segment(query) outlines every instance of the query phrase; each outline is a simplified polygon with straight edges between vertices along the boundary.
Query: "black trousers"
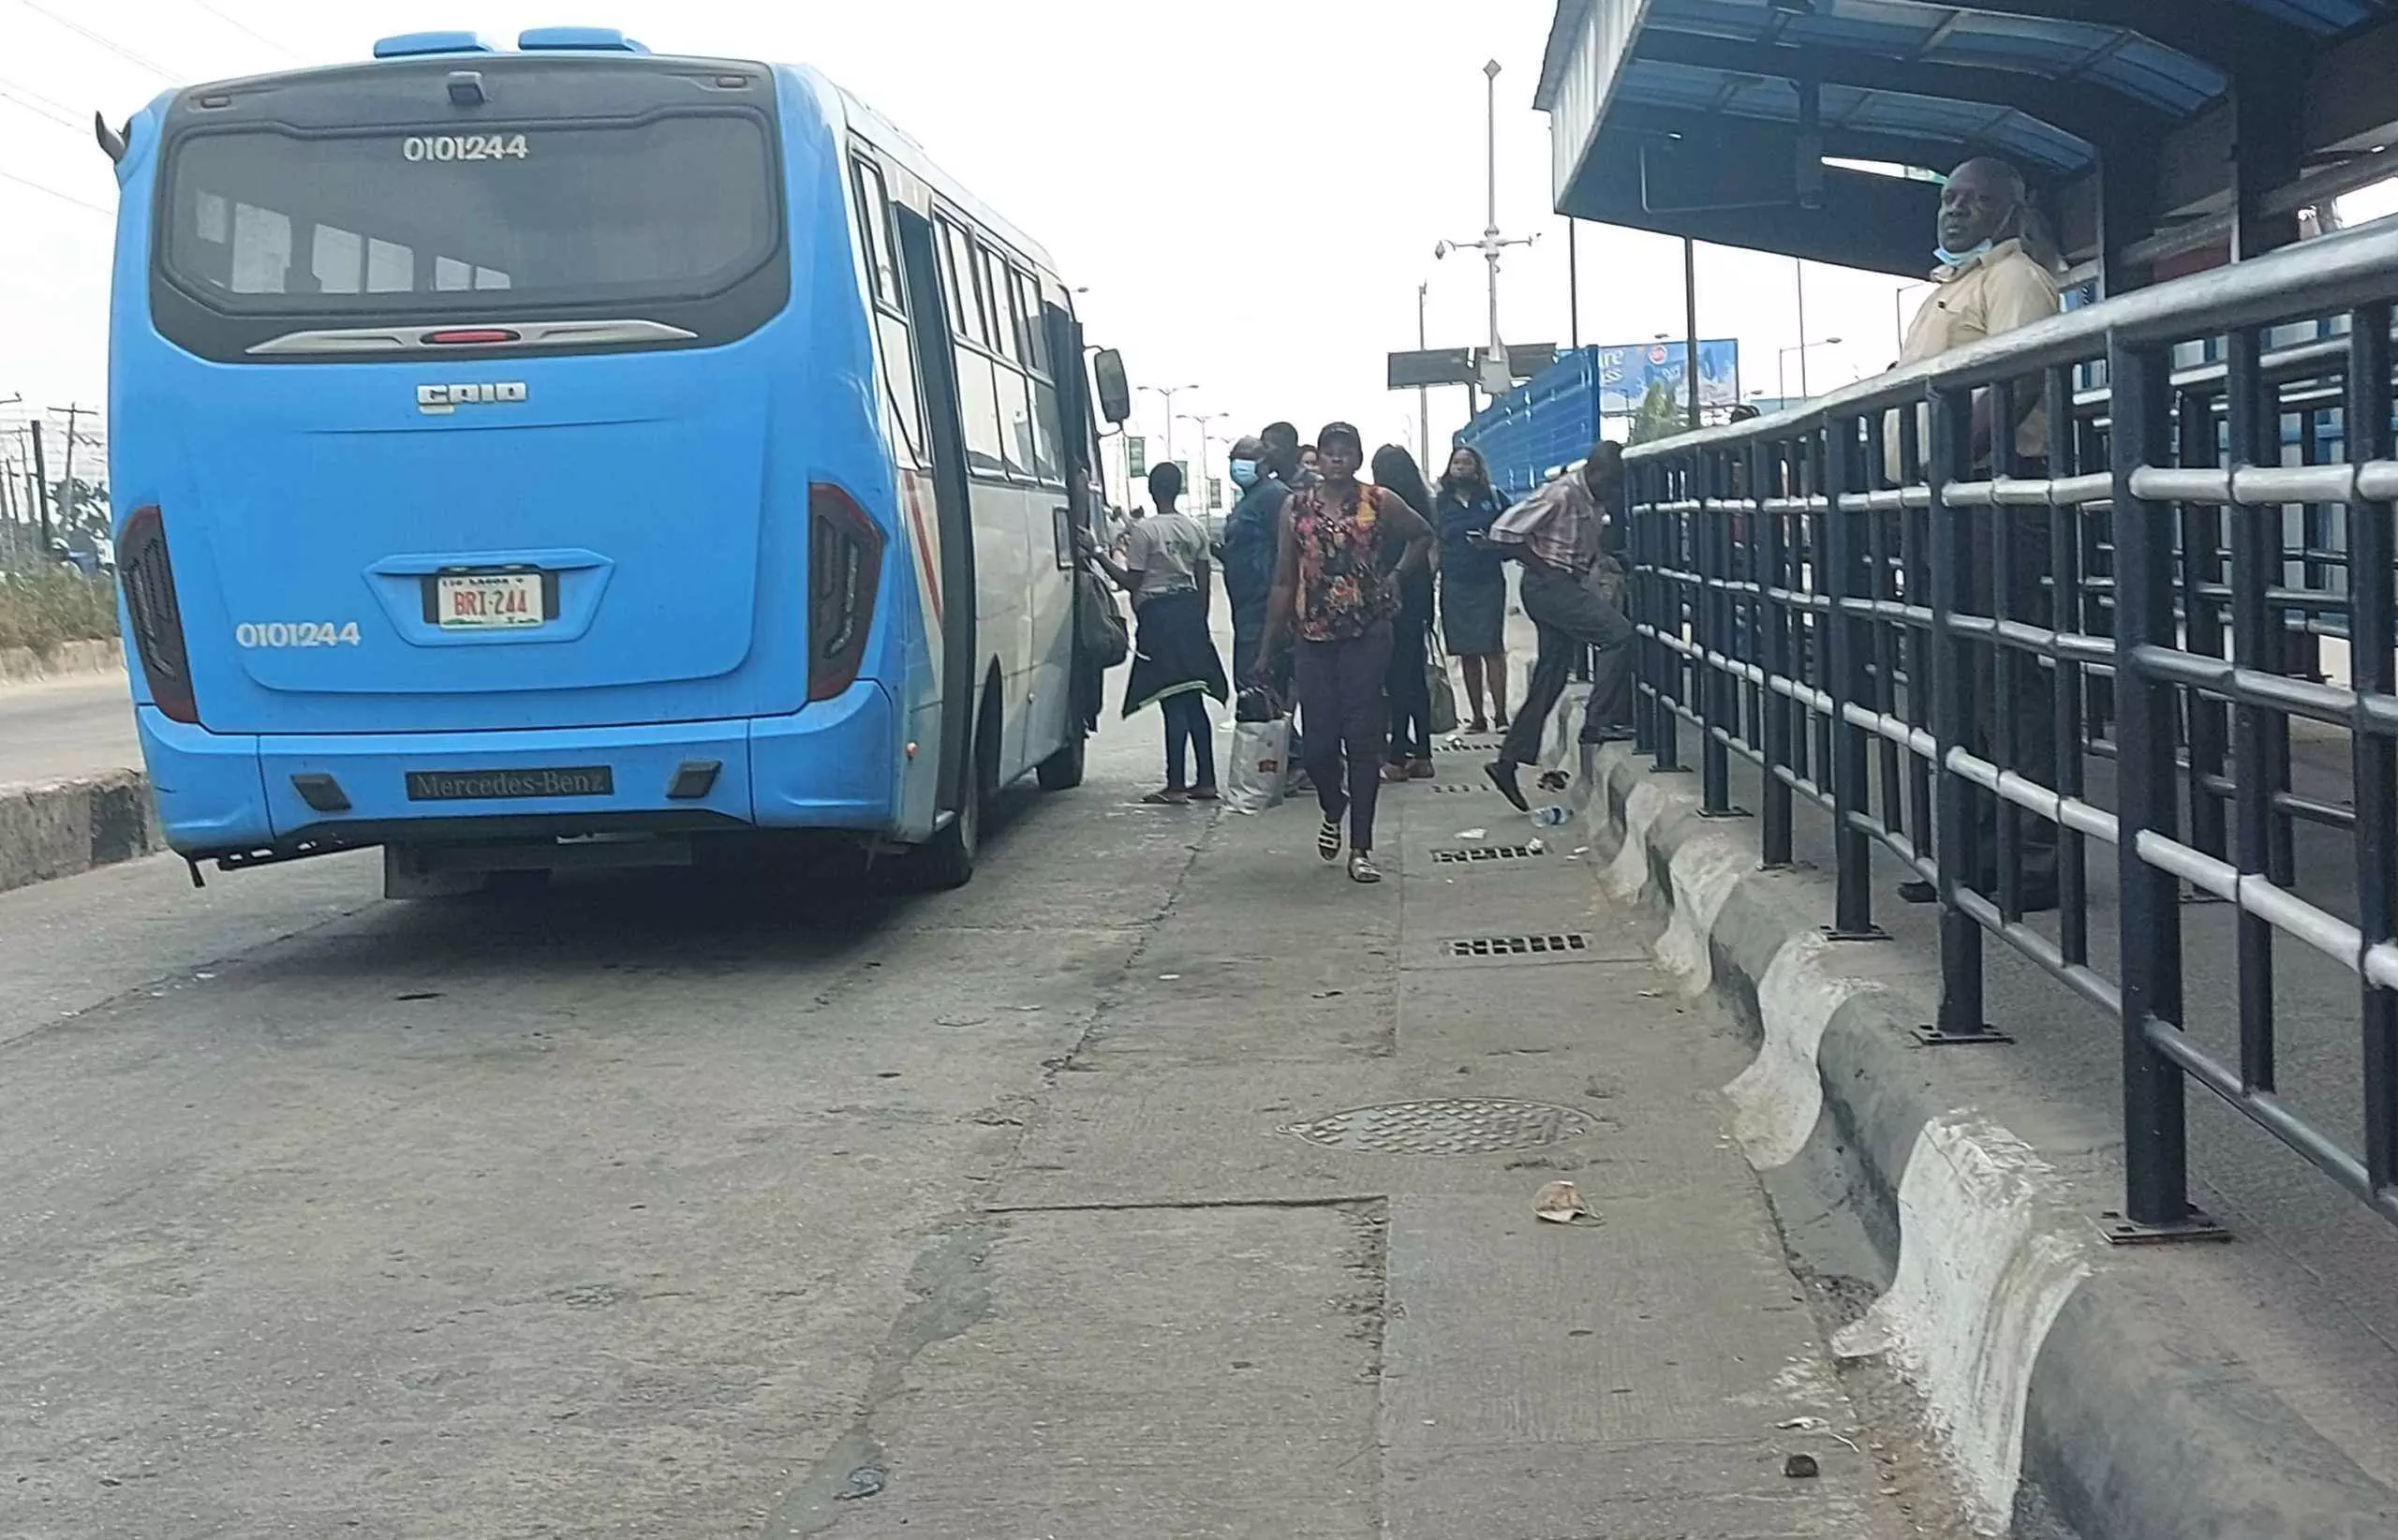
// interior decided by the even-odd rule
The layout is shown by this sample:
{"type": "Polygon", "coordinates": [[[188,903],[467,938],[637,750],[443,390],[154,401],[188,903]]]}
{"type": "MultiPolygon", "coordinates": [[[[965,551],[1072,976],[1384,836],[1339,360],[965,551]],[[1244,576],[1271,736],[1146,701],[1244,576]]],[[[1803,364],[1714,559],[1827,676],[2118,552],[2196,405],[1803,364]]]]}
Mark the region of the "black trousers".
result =
{"type": "Polygon", "coordinates": [[[1627,616],[1571,575],[1547,568],[1527,566],[1519,587],[1523,608],[1538,628],[1539,648],[1525,696],[1500,751],[1501,762],[1523,765],[1538,761],[1546,726],[1585,646],[1593,650],[1592,688],[1581,732],[1583,742],[1600,741],[1609,730],[1628,721],[1632,714],[1637,634],[1627,616]]]}

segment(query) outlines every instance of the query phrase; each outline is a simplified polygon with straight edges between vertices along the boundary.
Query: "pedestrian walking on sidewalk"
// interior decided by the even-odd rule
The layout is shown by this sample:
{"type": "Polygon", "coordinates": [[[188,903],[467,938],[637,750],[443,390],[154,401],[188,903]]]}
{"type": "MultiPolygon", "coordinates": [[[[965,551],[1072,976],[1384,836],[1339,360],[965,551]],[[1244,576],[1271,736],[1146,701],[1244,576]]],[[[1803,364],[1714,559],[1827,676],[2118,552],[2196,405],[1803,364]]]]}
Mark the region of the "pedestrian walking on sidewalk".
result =
{"type": "Polygon", "coordinates": [[[1343,816],[1349,821],[1349,877],[1363,884],[1381,881],[1372,857],[1376,801],[1384,737],[1384,696],[1399,585],[1428,563],[1433,538],[1428,524],[1399,497],[1357,480],[1365,454],[1355,427],[1339,422],[1324,427],[1317,440],[1321,481],[1291,494],[1282,515],[1277,576],[1258,670],[1261,683],[1284,646],[1295,646],[1294,674],[1306,722],[1309,766],[1324,817],[1317,851],[1327,864],[1341,857],[1343,816]],[[1399,551],[1395,562],[1382,560],[1386,548],[1399,551]]]}
{"type": "MultiPolygon", "coordinates": [[[[1433,615],[1433,577],[1429,563],[1399,584],[1399,606],[1393,616],[1393,649],[1385,683],[1391,722],[1384,774],[1387,780],[1430,779],[1435,774],[1432,758],[1431,697],[1428,683],[1429,644],[1433,615]]],[[[1432,515],[1431,497],[1413,454],[1400,445],[1385,445],[1375,452],[1370,466],[1375,485],[1399,496],[1429,526],[1432,515]]],[[[1395,563],[1399,551],[1386,546],[1384,560],[1395,563]]]]}
{"type": "Polygon", "coordinates": [[[1435,507],[1435,524],[1439,537],[1439,592],[1443,635],[1448,654],[1458,660],[1471,714],[1470,732],[1480,733],[1510,727],[1504,635],[1507,595],[1502,556],[1486,543],[1488,531],[1502,511],[1479,452],[1462,446],[1454,452],[1442,478],[1435,507]],[[1486,715],[1486,681],[1489,704],[1496,709],[1486,715]]]}
{"type": "Polygon", "coordinates": [[[1127,718],[1153,703],[1162,706],[1165,738],[1165,785],[1142,800],[1154,806],[1215,801],[1219,795],[1206,697],[1225,702],[1230,692],[1207,624],[1211,577],[1206,533],[1198,521],[1177,509],[1184,483],[1179,466],[1168,461],[1149,470],[1148,486],[1156,511],[1131,526],[1120,563],[1095,550],[1086,554],[1132,596],[1136,619],[1134,655],[1122,711],[1127,718]]]}
{"type": "Polygon", "coordinates": [[[1583,744],[1598,744],[1630,736],[1636,633],[1621,606],[1622,570],[1604,549],[1603,516],[1618,498],[1623,477],[1621,446],[1604,439],[1593,445],[1582,466],[1547,483],[1496,520],[1486,540],[1490,547],[1523,565],[1522,605],[1538,629],[1538,655],[1518,716],[1487,773],[1496,788],[1519,810],[1530,810],[1518,782],[1518,766],[1538,761],[1546,721],[1562,696],[1576,658],[1585,646],[1594,649],[1592,688],[1580,735],[1583,744]]]}

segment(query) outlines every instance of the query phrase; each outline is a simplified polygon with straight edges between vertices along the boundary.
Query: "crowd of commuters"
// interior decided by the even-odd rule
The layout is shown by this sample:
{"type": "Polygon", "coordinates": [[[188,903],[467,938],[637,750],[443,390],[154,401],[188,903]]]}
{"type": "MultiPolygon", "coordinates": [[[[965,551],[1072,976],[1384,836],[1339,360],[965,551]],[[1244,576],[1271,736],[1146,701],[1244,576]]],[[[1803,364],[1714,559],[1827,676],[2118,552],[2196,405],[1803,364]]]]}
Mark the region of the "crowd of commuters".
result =
{"type": "MultiPolygon", "coordinates": [[[[1239,496],[1213,549],[1231,610],[1232,660],[1228,677],[1208,631],[1212,550],[1203,525],[1179,511],[1182,473],[1169,463],[1148,476],[1153,512],[1118,526],[1114,556],[1092,552],[1100,567],[1134,597],[1139,634],[1125,714],[1159,704],[1166,732],[1165,784],[1149,802],[1212,801],[1218,796],[1206,700],[1244,686],[1266,691],[1292,715],[1289,791],[1313,792],[1323,816],[1317,850],[1360,882],[1379,881],[1373,835],[1380,785],[1433,777],[1433,672],[1457,659],[1473,733],[1504,734],[1485,775],[1516,808],[1529,810],[1519,772],[1539,759],[1544,731],[1578,660],[1589,659],[1592,688],[1578,736],[1587,745],[1630,737],[1637,643],[1608,526],[1625,480],[1621,447],[1602,439],[1577,466],[1509,507],[1476,450],[1456,448],[1432,487],[1404,447],[1385,444],[1368,460],[1356,428],[1334,422],[1310,445],[1285,422],[1235,442],[1229,470],[1239,496]],[[1505,636],[1511,561],[1522,569],[1516,594],[1539,640],[1523,699],[1510,711],[1505,636]]],[[[1915,318],[1899,363],[1913,363],[2054,315],[2060,306],[2055,254],[2015,168],[1980,158],[1959,166],[1943,185],[1935,291],[1915,318]]],[[[2045,526],[1984,511],[1972,515],[1974,604],[1991,612],[1993,573],[2013,570],[2010,614],[2026,620],[2047,614],[2045,526]]],[[[2046,680],[2026,669],[2010,699],[1978,677],[1972,748],[1988,754],[2002,714],[2011,717],[2014,766],[2045,780],[2055,761],[2046,680]]],[[[2011,424],[1994,422],[1987,392],[1975,405],[1970,452],[1976,466],[1991,466],[2012,438],[2013,475],[2036,476],[2046,466],[2047,426],[2036,392],[2023,392],[2011,424]]],[[[2028,820],[2021,844],[2024,911],[2055,907],[2055,827],[2028,820]]],[[[1983,866],[1968,881],[1990,889],[1997,802],[1977,792],[1973,806],[1983,866]]],[[[1920,881],[1901,890],[1914,903],[1935,896],[1920,881]]],[[[1735,423],[1757,416],[1744,404],[1730,412],[1735,423]]]]}
{"type": "Polygon", "coordinates": [[[1150,509],[1118,526],[1106,550],[1086,544],[1092,565],[1132,597],[1137,632],[1123,714],[1159,706],[1165,734],[1164,785],[1143,799],[1162,806],[1219,799],[1207,700],[1226,702],[1236,687],[1264,690],[1292,720],[1287,791],[1313,794],[1322,816],[1316,850],[1359,883],[1379,882],[1374,830],[1381,785],[1433,777],[1434,673],[1457,658],[1472,715],[1469,731],[1507,734],[1488,777],[1517,807],[1526,807],[1515,771],[1538,757],[1542,729],[1583,648],[1595,648],[1598,674],[1583,738],[1606,742],[1629,716],[1633,633],[1621,607],[1621,571],[1603,547],[1604,511],[1621,481],[1621,451],[1602,443],[1583,467],[1507,508],[1475,451],[1458,449],[1433,488],[1405,447],[1385,444],[1369,459],[1355,427],[1333,422],[1305,444],[1291,422],[1278,422],[1234,442],[1228,473],[1239,495],[1212,547],[1201,521],[1180,511],[1183,473],[1170,462],[1148,473],[1150,509]],[[1505,644],[1509,561],[1522,565],[1522,602],[1541,639],[1523,708],[1510,718],[1505,644]],[[1227,675],[1210,631],[1210,593],[1218,567],[1231,613],[1231,668],[1227,675]]]}

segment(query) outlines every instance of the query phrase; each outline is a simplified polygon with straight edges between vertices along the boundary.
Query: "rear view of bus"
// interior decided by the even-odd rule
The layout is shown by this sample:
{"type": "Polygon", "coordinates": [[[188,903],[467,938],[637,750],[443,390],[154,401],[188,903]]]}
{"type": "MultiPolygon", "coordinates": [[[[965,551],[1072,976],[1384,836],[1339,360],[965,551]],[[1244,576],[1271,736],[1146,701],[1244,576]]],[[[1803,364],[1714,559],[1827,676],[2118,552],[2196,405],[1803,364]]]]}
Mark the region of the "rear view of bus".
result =
{"type": "Polygon", "coordinates": [[[551,29],[501,52],[457,34],[387,39],[374,62],[175,92],[133,119],[125,137],[111,351],[112,469],[138,719],[164,823],[177,851],[233,866],[380,843],[394,892],[448,892],[497,870],[678,862],[697,837],[764,827],[834,831],[861,843],[916,843],[937,832],[908,731],[922,716],[924,638],[878,399],[873,336],[857,297],[836,103],[807,76],[754,64],[653,57],[599,29],[551,29]]]}

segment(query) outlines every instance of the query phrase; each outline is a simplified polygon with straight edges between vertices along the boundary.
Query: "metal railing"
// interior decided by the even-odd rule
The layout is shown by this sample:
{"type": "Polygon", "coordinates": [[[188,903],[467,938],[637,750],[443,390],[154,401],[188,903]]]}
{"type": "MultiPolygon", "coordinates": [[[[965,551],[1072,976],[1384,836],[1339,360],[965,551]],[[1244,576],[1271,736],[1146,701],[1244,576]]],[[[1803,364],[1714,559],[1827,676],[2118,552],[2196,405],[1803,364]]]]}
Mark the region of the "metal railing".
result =
{"type": "Polygon", "coordinates": [[[1705,811],[1730,814],[1732,756],[1759,766],[1764,864],[1790,864],[1796,805],[1829,814],[1836,883],[1830,934],[1873,937],[1873,853],[1883,849],[1938,902],[1943,998],[1929,1043],[1987,1041],[1983,947],[1995,937],[2120,1023],[2126,1196],[2119,1239],[2208,1231],[2189,1199],[2185,1081],[2210,1088],[2385,1217],[2398,1221],[2398,545],[2393,530],[2391,302],[2398,297],[2398,224],[2367,228],[2088,307],[1768,418],[1639,447],[1627,455],[1633,615],[1641,637],[1638,750],[1679,769],[1685,726],[1695,730],[1705,811]],[[2276,1091],[2275,946],[2314,947],[2355,975],[2361,1149],[2301,1117],[2276,1091]],[[2184,1029],[2183,886],[2236,908],[2238,1056],[2227,1063],[2184,1029]],[[2298,891],[2297,823],[2346,831],[2353,854],[2352,920],[2298,891]],[[2292,786],[2292,723],[2346,739],[2353,807],[2292,786]],[[2113,850],[2118,895],[2114,977],[2093,959],[2092,849],[2113,850]],[[2321,676],[2321,636],[2346,637],[2348,678],[2321,676]]]}

